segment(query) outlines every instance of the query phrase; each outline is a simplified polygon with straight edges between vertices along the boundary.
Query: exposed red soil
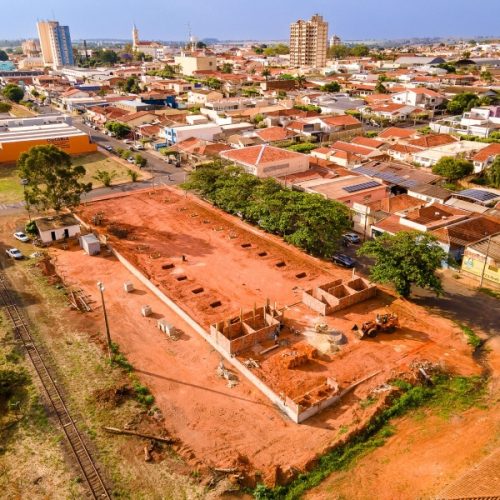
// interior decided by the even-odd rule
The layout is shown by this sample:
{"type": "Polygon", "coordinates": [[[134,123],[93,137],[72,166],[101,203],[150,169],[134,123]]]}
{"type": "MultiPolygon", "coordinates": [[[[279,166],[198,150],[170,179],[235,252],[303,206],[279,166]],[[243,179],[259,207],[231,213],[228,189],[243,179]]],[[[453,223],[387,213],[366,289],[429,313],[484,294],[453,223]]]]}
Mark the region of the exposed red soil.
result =
{"type": "MultiPolygon", "coordinates": [[[[371,373],[379,373],[367,383],[361,385],[339,403],[300,425],[290,422],[256,389],[240,375],[240,383],[231,389],[215,372],[221,357],[204,340],[143,286],[115,258],[103,256],[88,257],[80,250],[53,249],[57,266],[69,283],[78,285],[98,301],[97,280],[103,281],[113,337],[145,383],[150,387],[165,418],[165,426],[169,433],[180,440],[179,452],[195,466],[239,467],[251,475],[260,470],[268,483],[273,483],[279,467],[281,477],[286,478],[294,470],[306,468],[318,456],[347,435],[338,435],[344,425],[354,432],[375,411],[376,406],[360,409],[359,400],[366,398],[372,388],[392,375],[405,370],[413,359],[444,360],[448,368],[463,374],[478,373],[462,334],[448,321],[428,314],[424,309],[381,292],[377,298],[342,311],[326,321],[346,333],[349,342],[337,353],[320,356],[292,370],[271,360],[291,346],[282,346],[262,358],[258,374],[276,391],[289,391],[297,396],[323,383],[331,375],[343,388],[371,373]],[[350,331],[353,324],[365,321],[388,307],[399,315],[403,329],[396,334],[380,336],[373,340],[358,341],[350,331]],[[156,320],[163,317],[183,332],[178,342],[170,340],[156,328],[156,320]],[[152,307],[155,316],[143,319],[139,310],[145,303],[152,307]],[[131,280],[138,290],[129,294],[123,291],[123,282],[131,280]]],[[[302,290],[342,277],[347,278],[351,273],[308,256],[202,203],[186,198],[172,190],[161,190],[152,195],[142,193],[100,201],[81,208],[80,216],[89,222],[96,212],[104,213],[104,226],[95,228],[104,235],[108,224],[115,224],[128,229],[127,239],[109,238],[110,243],[204,327],[265,302],[267,297],[281,307],[299,303],[302,290]],[[220,300],[219,308],[209,305],[220,300]],[[304,278],[295,277],[302,272],[308,275],[304,278]],[[191,292],[203,287],[201,294],[191,292]]],[[[286,311],[287,322],[302,330],[312,327],[318,315],[300,304],[286,311]]],[[[98,310],[87,315],[89,326],[102,321],[98,310]]],[[[289,334],[291,344],[305,341],[304,336],[289,334]]],[[[257,352],[244,354],[256,359],[263,346],[257,352]]]]}

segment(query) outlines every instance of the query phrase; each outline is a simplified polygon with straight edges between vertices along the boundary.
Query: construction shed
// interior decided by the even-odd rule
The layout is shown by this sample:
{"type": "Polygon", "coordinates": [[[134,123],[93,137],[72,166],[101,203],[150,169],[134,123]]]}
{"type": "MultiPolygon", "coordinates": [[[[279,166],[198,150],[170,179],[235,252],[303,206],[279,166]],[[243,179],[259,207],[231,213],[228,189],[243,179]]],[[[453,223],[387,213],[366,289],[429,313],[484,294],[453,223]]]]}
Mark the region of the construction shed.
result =
{"type": "Polygon", "coordinates": [[[64,214],[50,217],[43,217],[35,220],[35,223],[42,242],[46,244],[56,241],[63,240],[80,234],[80,222],[71,214],[64,214]]]}
{"type": "Polygon", "coordinates": [[[80,236],[79,241],[80,239],[80,245],[83,250],[90,256],[96,255],[100,253],[100,242],[98,238],[94,234],[90,233],[90,234],[80,236]]]}

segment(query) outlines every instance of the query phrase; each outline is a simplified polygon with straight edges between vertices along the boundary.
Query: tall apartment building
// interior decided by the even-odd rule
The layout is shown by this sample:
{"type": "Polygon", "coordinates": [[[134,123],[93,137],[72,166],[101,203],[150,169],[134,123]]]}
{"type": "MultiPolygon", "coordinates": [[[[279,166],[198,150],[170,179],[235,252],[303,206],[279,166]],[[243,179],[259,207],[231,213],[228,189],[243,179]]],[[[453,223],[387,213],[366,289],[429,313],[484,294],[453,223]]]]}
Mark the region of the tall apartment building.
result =
{"type": "Polygon", "coordinates": [[[74,59],[70,34],[68,26],[62,26],[56,21],[39,21],[37,25],[43,59],[45,65],[51,65],[55,67],[68,66],[74,65],[74,59]]]}
{"type": "Polygon", "coordinates": [[[298,20],[297,22],[291,24],[290,31],[290,61],[291,65],[296,67],[307,66],[319,68],[324,67],[326,64],[328,41],[328,24],[319,14],[315,14],[309,21],[298,20]]]}

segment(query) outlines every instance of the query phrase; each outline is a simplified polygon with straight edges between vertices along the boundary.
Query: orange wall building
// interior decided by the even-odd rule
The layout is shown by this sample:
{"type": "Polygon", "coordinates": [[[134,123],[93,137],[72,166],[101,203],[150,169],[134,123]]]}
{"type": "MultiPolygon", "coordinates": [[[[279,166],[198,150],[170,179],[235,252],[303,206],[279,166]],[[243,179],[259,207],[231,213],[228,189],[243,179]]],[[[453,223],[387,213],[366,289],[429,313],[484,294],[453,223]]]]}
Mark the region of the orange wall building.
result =
{"type": "Polygon", "coordinates": [[[0,130],[0,164],[11,163],[15,163],[23,152],[27,151],[34,146],[43,145],[53,145],[71,155],[77,155],[95,152],[97,148],[96,144],[92,143],[89,136],[80,130],[72,126],[65,123],[20,127],[11,127],[6,130],[0,130]]]}

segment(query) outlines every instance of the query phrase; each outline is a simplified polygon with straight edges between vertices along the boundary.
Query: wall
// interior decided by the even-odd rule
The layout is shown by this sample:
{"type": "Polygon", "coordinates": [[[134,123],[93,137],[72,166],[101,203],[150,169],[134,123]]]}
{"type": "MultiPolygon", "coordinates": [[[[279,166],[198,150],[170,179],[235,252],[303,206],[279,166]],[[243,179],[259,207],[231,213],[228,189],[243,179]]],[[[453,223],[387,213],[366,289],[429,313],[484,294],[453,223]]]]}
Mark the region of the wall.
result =
{"type": "Polygon", "coordinates": [[[485,267],[485,256],[467,247],[465,250],[461,269],[466,272],[480,279],[484,269],[484,279],[496,285],[500,285],[500,262],[496,262],[491,258],[489,257],[485,267]]]}
{"type": "Polygon", "coordinates": [[[28,151],[31,147],[41,145],[54,145],[71,155],[75,155],[96,152],[97,150],[97,145],[90,142],[89,137],[85,135],[80,136],[64,137],[57,139],[46,139],[26,140],[12,143],[8,142],[0,143],[0,163],[13,163],[17,161],[22,152],[28,151]]]}
{"type": "Polygon", "coordinates": [[[60,228],[52,230],[40,232],[40,236],[41,240],[45,243],[49,243],[53,241],[51,233],[54,231],[56,235],[56,241],[65,239],[64,232],[65,229],[68,229],[69,237],[72,237],[80,234],[80,226],[78,225],[76,226],[70,226],[66,228],[60,228]]]}
{"type": "Polygon", "coordinates": [[[377,287],[368,281],[361,278],[355,278],[348,281],[337,280],[321,286],[313,290],[308,290],[303,292],[302,301],[305,305],[320,314],[325,315],[331,314],[336,311],[346,308],[370,298],[376,295],[377,287]]]}

